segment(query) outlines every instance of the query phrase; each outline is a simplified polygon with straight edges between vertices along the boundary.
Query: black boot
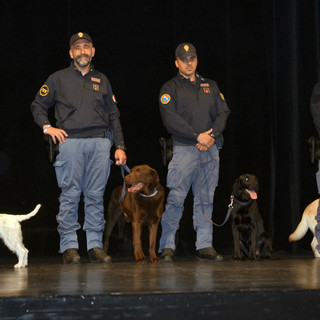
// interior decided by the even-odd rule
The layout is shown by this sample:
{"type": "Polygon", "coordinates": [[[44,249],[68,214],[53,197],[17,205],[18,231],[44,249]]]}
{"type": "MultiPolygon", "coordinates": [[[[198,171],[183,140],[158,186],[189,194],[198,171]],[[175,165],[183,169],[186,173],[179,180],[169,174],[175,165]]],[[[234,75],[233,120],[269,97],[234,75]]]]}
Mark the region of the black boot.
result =
{"type": "Polygon", "coordinates": [[[219,262],[223,261],[223,259],[222,255],[218,254],[213,247],[207,247],[209,248],[205,248],[197,250],[197,256],[201,259],[211,260],[212,261],[219,262]]]}
{"type": "Polygon", "coordinates": [[[169,248],[164,248],[161,253],[160,257],[163,262],[173,262],[173,258],[174,254],[173,249],[169,248]]]}
{"type": "Polygon", "coordinates": [[[68,249],[63,252],[63,263],[66,264],[80,264],[80,257],[78,253],[77,249],[71,248],[72,249],[68,249]]]}
{"type": "Polygon", "coordinates": [[[91,262],[100,263],[111,263],[112,261],[111,257],[105,253],[105,251],[101,248],[96,247],[91,249],[88,252],[89,257],[91,262]]]}

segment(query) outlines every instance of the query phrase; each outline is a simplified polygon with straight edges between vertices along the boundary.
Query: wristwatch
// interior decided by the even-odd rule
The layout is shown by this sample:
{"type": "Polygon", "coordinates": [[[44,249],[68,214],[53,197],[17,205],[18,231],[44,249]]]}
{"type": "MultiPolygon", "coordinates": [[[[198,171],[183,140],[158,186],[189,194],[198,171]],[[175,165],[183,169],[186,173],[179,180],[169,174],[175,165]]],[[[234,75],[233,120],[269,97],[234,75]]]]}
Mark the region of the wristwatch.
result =
{"type": "Polygon", "coordinates": [[[124,146],[119,145],[117,146],[116,147],[117,150],[121,150],[126,151],[126,147],[124,146]]]}

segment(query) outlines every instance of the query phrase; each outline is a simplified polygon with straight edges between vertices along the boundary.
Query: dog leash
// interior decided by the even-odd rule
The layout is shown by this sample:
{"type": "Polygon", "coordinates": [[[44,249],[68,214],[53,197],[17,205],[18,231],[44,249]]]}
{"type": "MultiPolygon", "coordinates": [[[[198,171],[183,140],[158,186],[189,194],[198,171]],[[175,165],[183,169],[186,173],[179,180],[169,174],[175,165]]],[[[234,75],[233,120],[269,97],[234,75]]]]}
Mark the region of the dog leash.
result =
{"type": "Polygon", "coordinates": [[[228,206],[228,210],[226,216],[226,217],[223,223],[219,225],[215,223],[205,214],[204,214],[207,219],[214,225],[218,227],[220,227],[224,225],[227,221],[229,218],[231,214],[231,212],[233,208],[233,204],[234,202],[242,206],[246,206],[250,204],[253,200],[251,199],[248,201],[244,202],[240,201],[236,198],[235,198],[233,194],[231,194],[230,199],[230,204],[228,206]]]}
{"type": "Polygon", "coordinates": [[[123,179],[123,186],[121,196],[119,201],[121,202],[119,203],[123,202],[125,195],[126,192],[125,191],[126,187],[125,189],[125,180],[124,182],[125,170],[128,173],[130,173],[130,170],[128,166],[126,165],[128,164],[123,164],[125,165],[120,165],[121,174],[123,179]]]}
{"type": "Polygon", "coordinates": [[[218,227],[222,227],[228,220],[231,214],[231,212],[233,208],[234,197],[232,194],[230,197],[230,204],[228,205],[228,209],[224,222],[221,224],[217,224],[210,219],[206,214],[204,214],[208,221],[212,224],[218,227]]]}
{"type": "MultiPolygon", "coordinates": [[[[201,202],[202,212],[206,219],[213,225],[219,227],[221,227],[226,224],[226,223],[230,217],[232,209],[233,209],[234,196],[235,195],[231,194],[230,199],[230,204],[228,206],[228,210],[225,219],[222,224],[218,224],[214,222],[206,215],[204,211],[204,207],[202,202],[201,195],[200,198],[201,202]]],[[[206,180],[207,180],[207,177],[203,178],[206,180]]],[[[199,170],[199,174],[201,174],[201,170],[200,172],[199,170]]],[[[206,183],[207,185],[209,184],[207,183],[206,183]]],[[[200,170],[200,168],[198,169],[200,170]]]]}
{"type": "Polygon", "coordinates": [[[124,171],[128,172],[126,173],[130,173],[130,171],[131,171],[127,165],[128,164],[123,164],[125,165],[120,165],[121,173],[123,179],[124,177],[124,171]]]}

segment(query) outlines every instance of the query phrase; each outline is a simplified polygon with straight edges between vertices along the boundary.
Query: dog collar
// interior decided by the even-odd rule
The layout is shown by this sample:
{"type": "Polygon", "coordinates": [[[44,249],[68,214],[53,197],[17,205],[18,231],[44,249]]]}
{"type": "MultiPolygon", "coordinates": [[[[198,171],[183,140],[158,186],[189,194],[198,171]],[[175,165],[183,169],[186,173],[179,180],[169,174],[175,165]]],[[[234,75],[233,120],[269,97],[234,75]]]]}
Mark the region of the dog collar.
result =
{"type": "Polygon", "coordinates": [[[250,200],[245,202],[243,201],[241,201],[236,198],[234,198],[233,201],[242,206],[246,206],[250,204],[253,200],[251,198],[250,200]]]}
{"type": "Polygon", "coordinates": [[[254,199],[251,199],[247,201],[241,201],[238,199],[236,197],[234,192],[232,192],[231,195],[231,202],[229,206],[229,207],[231,206],[232,208],[233,202],[234,202],[242,206],[246,206],[250,204],[253,200],[254,199]]]}
{"type": "Polygon", "coordinates": [[[147,198],[155,196],[158,192],[158,191],[156,188],[153,193],[149,195],[147,195],[140,193],[138,194],[141,195],[142,197],[146,197],[147,198]]]}

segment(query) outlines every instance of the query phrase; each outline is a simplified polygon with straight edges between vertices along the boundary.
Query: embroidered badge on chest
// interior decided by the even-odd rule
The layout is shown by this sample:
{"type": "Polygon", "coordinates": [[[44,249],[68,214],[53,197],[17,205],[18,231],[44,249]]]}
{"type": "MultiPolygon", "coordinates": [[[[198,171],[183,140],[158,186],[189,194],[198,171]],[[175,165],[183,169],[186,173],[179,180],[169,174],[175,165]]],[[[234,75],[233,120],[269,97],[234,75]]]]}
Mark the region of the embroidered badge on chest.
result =
{"type": "Polygon", "coordinates": [[[99,83],[101,82],[101,79],[93,77],[91,77],[91,81],[99,83]]]}
{"type": "Polygon", "coordinates": [[[99,91],[99,85],[97,84],[93,84],[93,88],[95,91],[99,91]]]}
{"type": "Polygon", "coordinates": [[[210,93],[210,88],[206,87],[203,87],[203,89],[204,93],[208,93],[206,94],[210,93]]]}

